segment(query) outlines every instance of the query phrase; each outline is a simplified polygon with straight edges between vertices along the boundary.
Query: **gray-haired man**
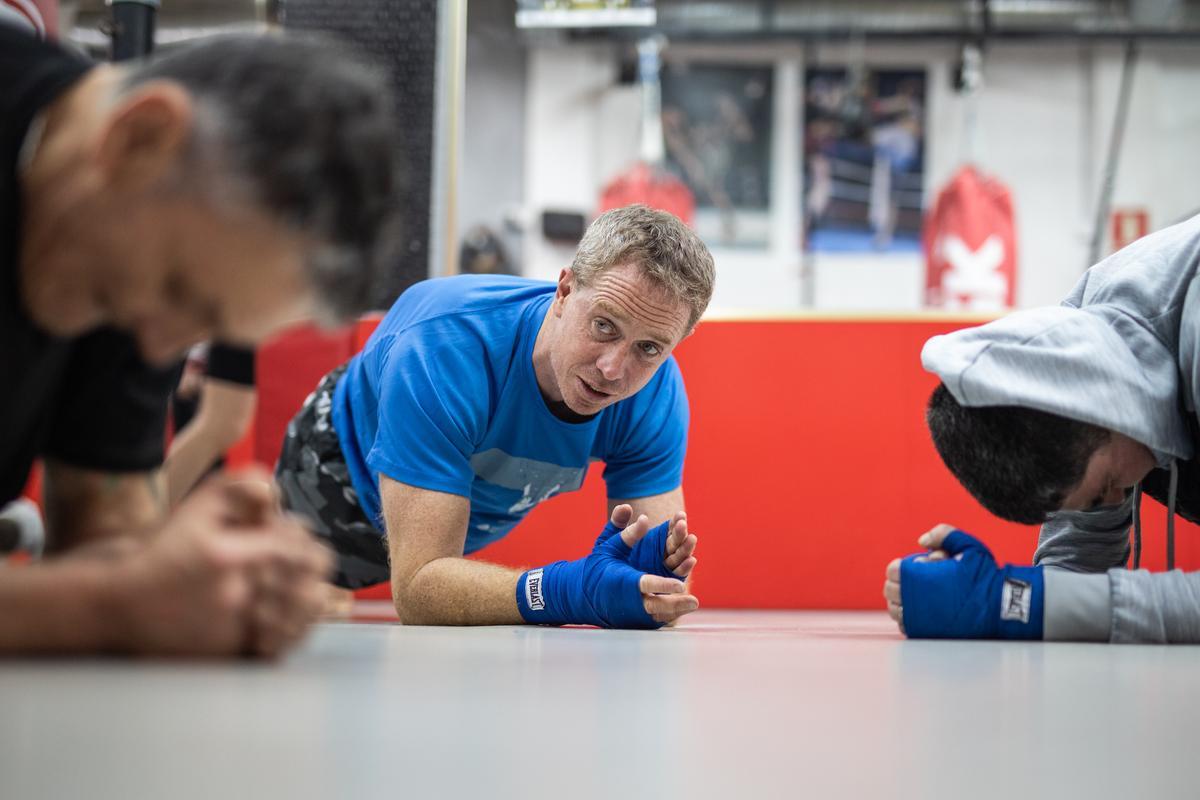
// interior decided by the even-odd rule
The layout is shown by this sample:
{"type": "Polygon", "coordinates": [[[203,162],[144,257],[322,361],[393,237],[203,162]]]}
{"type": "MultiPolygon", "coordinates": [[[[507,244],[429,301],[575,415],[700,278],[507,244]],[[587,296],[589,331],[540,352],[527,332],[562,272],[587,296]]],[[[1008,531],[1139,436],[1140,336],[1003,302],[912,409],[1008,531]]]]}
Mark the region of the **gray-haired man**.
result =
{"type": "Polygon", "coordinates": [[[362,309],[375,273],[387,263],[395,137],[384,80],[329,46],[282,37],[239,37],[210,40],[131,67],[97,66],[0,24],[0,375],[0,505],[19,495],[35,457],[45,460],[44,501],[51,553],[99,542],[105,545],[25,568],[0,570],[0,653],[100,650],[198,654],[275,653],[297,640],[320,607],[328,558],[297,524],[277,512],[263,477],[214,480],[168,518],[161,474],[165,405],[175,375],[168,366],[190,343],[209,338],[252,344],[298,316],[345,317],[362,309]]]}
{"type": "Polygon", "coordinates": [[[393,600],[403,622],[421,624],[587,623],[611,627],[654,627],[694,610],[698,604],[681,583],[695,565],[695,537],[687,531],[681,486],[688,417],[687,397],[671,351],[692,331],[712,296],[713,259],[694,233],[673,216],[639,205],[604,213],[586,232],[571,267],[563,270],[557,284],[504,276],[467,276],[423,282],[401,296],[360,354],[325,378],[290,427],[277,472],[287,505],[307,516],[339,553],[336,582],[347,589],[391,579],[393,600]],[[612,522],[589,557],[524,573],[462,557],[506,535],[537,504],[560,492],[578,489],[591,460],[604,460],[612,522]],[[650,522],[667,521],[650,532],[650,522]]]}

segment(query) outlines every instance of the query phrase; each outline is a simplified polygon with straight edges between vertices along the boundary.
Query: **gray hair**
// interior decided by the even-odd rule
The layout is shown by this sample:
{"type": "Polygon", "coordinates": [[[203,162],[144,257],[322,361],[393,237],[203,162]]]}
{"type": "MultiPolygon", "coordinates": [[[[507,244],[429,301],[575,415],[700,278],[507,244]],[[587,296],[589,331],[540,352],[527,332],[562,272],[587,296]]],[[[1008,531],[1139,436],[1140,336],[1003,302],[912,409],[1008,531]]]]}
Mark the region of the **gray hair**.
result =
{"type": "Polygon", "coordinates": [[[590,285],[599,274],[611,267],[628,263],[637,264],[645,276],[690,307],[689,329],[697,323],[711,300],[715,281],[715,266],[710,252],[694,231],[672,214],[639,204],[606,211],[590,225],[580,243],[570,268],[582,287],[590,285]]]}
{"type": "Polygon", "coordinates": [[[129,68],[120,89],[123,93],[151,80],[169,80],[182,86],[192,97],[196,109],[183,169],[190,186],[213,192],[226,203],[234,198],[251,202],[314,244],[305,266],[328,321],[346,320],[368,309],[378,286],[387,284],[387,273],[398,263],[399,219],[394,198],[398,183],[398,137],[387,78],[338,45],[315,37],[288,35],[235,35],[214,37],[172,50],[129,68]]]}

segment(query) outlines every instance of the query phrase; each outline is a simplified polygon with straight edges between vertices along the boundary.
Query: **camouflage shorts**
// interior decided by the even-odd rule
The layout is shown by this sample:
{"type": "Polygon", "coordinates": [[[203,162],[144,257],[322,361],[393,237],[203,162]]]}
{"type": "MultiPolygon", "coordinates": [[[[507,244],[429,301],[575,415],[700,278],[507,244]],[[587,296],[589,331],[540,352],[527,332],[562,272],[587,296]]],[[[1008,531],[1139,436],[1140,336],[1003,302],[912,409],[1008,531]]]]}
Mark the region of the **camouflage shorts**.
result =
{"type": "Polygon", "coordinates": [[[390,580],[386,538],[366,516],[358,501],[331,417],[333,394],[338,381],[347,367],[343,365],[326,375],[289,424],[276,470],[276,478],[281,490],[284,507],[306,518],[315,533],[334,548],[337,559],[334,581],[338,586],[353,589],[390,580]]]}

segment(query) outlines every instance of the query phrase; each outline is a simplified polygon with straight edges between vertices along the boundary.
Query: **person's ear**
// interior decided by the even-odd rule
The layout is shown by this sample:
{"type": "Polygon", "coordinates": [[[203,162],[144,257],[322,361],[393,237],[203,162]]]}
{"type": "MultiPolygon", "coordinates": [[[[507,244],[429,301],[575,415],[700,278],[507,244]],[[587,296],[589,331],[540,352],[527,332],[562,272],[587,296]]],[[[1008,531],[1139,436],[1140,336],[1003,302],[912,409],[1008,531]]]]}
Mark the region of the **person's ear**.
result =
{"type": "Polygon", "coordinates": [[[553,302],[553,310],[556,317],[561,317],[565,307],[566,300],[573,290],[575,278],[572,270],[568,267],[561,270],[556,289],[555,298],[553,302]]]}
{"type": "Polygon", "coordinates": [[[169,173],[176,164],[191,132],[194,112],[192,99],[183,87],[170,81],[154,81],[140,87],[128,96],[120,99],[109,112],[99,131],[94,157],[109,187],[135,189],[153,185],[169,173]]]}

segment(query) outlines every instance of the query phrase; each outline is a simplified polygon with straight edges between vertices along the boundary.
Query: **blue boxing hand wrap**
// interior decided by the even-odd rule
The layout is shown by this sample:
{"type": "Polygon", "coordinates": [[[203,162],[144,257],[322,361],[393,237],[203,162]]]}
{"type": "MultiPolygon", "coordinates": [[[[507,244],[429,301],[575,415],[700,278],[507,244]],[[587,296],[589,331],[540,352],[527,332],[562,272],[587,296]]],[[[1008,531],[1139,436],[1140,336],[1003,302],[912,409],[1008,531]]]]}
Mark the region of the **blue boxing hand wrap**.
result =
{"type": "Polygon", "coordinates": [[[901,563],[901,598],[905,634],[911,638],[1043,639],[1044,586],[1042,567],[998,567],[992,554],[982,542],[957,529],[944,539],[942,548],[951,557],[940,561],[918,561],[927,554],[908,555],[901,563]]]}
{"type": "Polygon", "coordinates": [[[531,624],[585,624],[608,628],[659,628],[664,624],[657,622],[645,611],[639,583],[643,573],[628,563],[633,550],[620,536],[608,532],[620,533],[610,522],[598,539],[591,554],[583,559],[569,562],[561,561],[524,573],[517,582],[516,599],[522,618],[531,624]]]}
{"type": "MultiPolygon", "coordinates": [[[[677,575],[665,565],[666,545],[670,531],[670,519],[649,531],[633,546],[628,562],[636,569],[645,573],[682,581],[686,580],[677,575]]],[[[605,527],[596,541],[596,546],[620,533],[621,529],[610,521],[605,527]]]]}

